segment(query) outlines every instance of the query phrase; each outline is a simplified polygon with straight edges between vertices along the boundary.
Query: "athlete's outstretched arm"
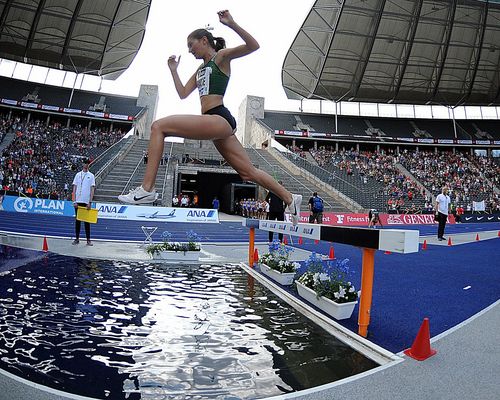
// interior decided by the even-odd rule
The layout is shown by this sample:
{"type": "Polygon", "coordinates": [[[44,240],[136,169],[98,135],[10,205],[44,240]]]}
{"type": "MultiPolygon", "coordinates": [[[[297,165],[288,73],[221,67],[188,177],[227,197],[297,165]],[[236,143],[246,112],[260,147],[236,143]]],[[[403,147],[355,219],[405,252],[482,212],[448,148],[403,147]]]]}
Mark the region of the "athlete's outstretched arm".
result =
{"type": "Polygon", "coordinates": [[[221,56],[227,60],[229,60],[245,56],[257,50],[260,46],[256,39],[245,30],[236,23],[231,15],[228,10],[224,10],[218,12],[220,22],[225,25],[234,30],[243,40],[245,44],[232,48],[228,48],[220,50],[221,56]]]}
{"type": "Polygon", "coordinates": [[[178,74],[177,69],[180,61],[181,55],[176,61],[176,55],[171,55],[168,60],[168,65],[171,72],[175,87],[178,94],[181,99],[185,99],[195,90],[196,86],[196,73],[191,76],[191,77],[186,84],[187,85],[183,85],[178,74]]]}

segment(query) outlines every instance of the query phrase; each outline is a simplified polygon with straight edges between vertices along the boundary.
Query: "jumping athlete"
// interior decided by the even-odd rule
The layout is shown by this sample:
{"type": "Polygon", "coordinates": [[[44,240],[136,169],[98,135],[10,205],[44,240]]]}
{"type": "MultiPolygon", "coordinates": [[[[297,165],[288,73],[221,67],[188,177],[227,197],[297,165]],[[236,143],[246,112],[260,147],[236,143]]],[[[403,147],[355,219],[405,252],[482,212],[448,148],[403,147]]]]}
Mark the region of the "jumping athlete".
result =
{"type": "Polygon", "coordinates": [[[255,182],[280,197],[287,205],[286,210],[291,216],[292,222],[295,226],[298,221],[302,196],[291,193],[265,172],[255,168],[243,147],[234,134],[236,130],[236,121],[223,103],[223,97],[230,78],[230,61],[248,55],[259,48],[258,42],[234,21],[228,10],[218,11],[219,20],[222,24],[230,28],[240,36],[244,44],[231,48],[225,48],[225,39],[218,37],[214,38],[212,34],[205,29],[197,29],[188,36],[187,43],[189,51],[195,58],[203,60],[203,63],[185,84],[181,82],[177,70],[181,57],[169,56],[168,63],[178,95],[182,99],[187,98],[197,87],[200,97],[202,115],[175,115],[156,120],[151,127],[151,137],[148,150],[148,162],[142,184],[128,194],[117,197],[120,201],[131,204],[153,203],[157,197],[154,185],[164,146],[164,138],[168,135],[197,140],[212,140],[216,148],[224,158],[238,173],[243,180],[255,182]]]}

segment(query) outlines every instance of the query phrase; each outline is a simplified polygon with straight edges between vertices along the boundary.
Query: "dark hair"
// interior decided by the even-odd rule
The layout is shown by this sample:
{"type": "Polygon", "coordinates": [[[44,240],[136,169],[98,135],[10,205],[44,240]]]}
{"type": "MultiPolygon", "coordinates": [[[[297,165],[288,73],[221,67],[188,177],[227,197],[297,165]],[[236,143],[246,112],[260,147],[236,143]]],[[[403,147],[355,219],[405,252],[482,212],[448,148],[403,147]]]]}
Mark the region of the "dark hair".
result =
{"type": "Polygon", "coordinates": [[[214,37],[208,30],[204,29],[198,29],[189,34],[187,38],[201,39],[204,37],[206,37],[211,47],[217,51],[218,51],[225,48],[226,46],[225,41],[226,40],[221,37],[214,37]]]}

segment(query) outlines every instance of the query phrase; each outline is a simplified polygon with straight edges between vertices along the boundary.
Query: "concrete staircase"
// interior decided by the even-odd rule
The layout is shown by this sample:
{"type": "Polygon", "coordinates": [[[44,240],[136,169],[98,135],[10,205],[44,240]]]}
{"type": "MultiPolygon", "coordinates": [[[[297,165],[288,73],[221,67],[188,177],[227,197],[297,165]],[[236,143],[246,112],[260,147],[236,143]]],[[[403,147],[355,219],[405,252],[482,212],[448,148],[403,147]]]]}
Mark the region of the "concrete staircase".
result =
{"type": "Polygon", "coordinates": [[[282,180],[285,188],[293,193],[301,194],[303,198],[301,209],[303,211],[308,211],[308,201],[314,191],[318,192],[318,194],[324,201],[324,212],[349,212],[349,210],[333,197],[331,193],[327,192],[320,186],[302,176],[284,168],[282,164],[270,153],[266,150],[261,150],[246,148],[247,152],[253,164],[258,165],[259,169],[263,170],[277,179],[282,180]]]}
{"type": "MultiPolygon", "coordinates": [[[[130,150],[127,154],[124,159],[117,163],[108,173],[97,187],[94,196],[94,201],[110,203],[119,203],[117,196],[123,192],[127,193],[129,190],[141,185],[146,166],[143,162],[143,156],[148,147],[149,141],[139,139],[130,150]]],[[[159,195],[156,204],[161,204],[163,195],[162,189],[166,173],[166,165],[160,165],[156,179],[155,185],[159,195]]],[[[165,150],[169,149],[166,143],[165,150]]]]}
{"type": "Polygon", "coordinates": [[[3,151],[3,150],[9,146],[15,138],[15,132],[13,131],[9,131],[11,132],[8,132],[0,143],[0,155],[3,151]]]}

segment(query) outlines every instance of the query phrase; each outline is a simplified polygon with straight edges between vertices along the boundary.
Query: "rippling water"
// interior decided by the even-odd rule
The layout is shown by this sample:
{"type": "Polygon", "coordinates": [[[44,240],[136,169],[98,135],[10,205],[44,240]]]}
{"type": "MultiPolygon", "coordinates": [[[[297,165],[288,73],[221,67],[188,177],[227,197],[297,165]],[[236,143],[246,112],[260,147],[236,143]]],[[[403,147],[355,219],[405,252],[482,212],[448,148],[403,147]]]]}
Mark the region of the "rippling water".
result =
{"type": "MultiPolygon", "coordinates": [[[[167,267],[156,264],[95,261],[52,255],[43,260],[37,260],[2,274],[0,278],[0,368],[43,385],[85,396],[115,399],[256,399],[311,387],[340,379],[373,368],[376,364],[345,346],[284,303],[235,265],[207,265],[188,267],[167,267]]],[[[7,261],[0,256],[0,266],[7,261]]]]}

